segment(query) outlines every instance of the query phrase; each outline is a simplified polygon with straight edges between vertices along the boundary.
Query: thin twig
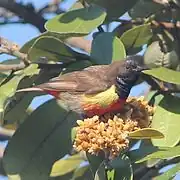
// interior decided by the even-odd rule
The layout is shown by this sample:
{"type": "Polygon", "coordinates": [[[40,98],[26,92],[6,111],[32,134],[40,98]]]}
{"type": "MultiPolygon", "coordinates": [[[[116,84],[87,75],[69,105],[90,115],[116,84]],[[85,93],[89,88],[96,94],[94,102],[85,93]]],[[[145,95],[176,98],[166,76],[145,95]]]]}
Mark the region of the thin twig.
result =
{"type": "Polygon", "coordinates": [[[5,64],[0,64],[0,71],[11,71],[9,70],[15,71],[23,69],[26,67],[24,63],[22,62],[19,64],[7,64],[9,65],[5,64]]]}
{"type": "Polygon", "coordinates": [[[82,37],[71,37],[66,39],[65,38],[64,42],[76,48],[78,48],[85,51],[85,52],[90,53],[91,49],[92,42],[91,40],[87,40],[82,37]]]}
{"type": "Polygon", "coordinates": [[[27,66],[31,63],[30,62],[27,58],[27,55],[23,53],[22,53],[18,50],[20,49],[18,45],[4,38],[0,37],[0,51],[1,55],[3,53],[11,55],[16,57],[22,60],[25,65],[27,66]]]}

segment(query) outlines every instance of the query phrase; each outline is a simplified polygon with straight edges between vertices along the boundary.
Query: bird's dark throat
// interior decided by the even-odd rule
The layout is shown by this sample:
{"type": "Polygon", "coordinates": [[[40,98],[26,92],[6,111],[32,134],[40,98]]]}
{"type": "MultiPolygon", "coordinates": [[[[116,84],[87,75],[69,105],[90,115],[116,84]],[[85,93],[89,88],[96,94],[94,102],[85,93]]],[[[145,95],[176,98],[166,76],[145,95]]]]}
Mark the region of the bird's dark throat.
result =
{"type": "Polygon", "coordinates": [[[118,78],[117,76],[115,87],[116,85],[116,93],[117,93],[119,97],[126,99],[128,97],[131,90],[131,89],[135,83],[138,78],[135,76],[134,75],[133,81],[128,81],[127,78],[118,78]]]}
{"type": "Polygon", "coordinates": [[[115,84],[116,88],[116,93],[117,93],[119,97],[126,99],[129,95],[130,91],[129,86],[128,88],[129,85],[122,81],[122,83],[118,82],[115,84]]]}

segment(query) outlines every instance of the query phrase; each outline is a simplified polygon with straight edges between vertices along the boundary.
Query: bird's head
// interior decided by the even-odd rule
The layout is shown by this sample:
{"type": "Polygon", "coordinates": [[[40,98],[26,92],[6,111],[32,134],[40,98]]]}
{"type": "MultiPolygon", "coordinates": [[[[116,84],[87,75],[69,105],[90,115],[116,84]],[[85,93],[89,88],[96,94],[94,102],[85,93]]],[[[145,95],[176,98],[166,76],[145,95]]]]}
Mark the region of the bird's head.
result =
{"type": "Polygon", "coordinates": [[[142,65],[137,61],[134,60],[133,56],[132,56],[128,58],[123,63],[119,69],[118,76],[116,78],[116,85],[118,90],[121,91],[120,93],[122,96],[122,92],[124,93],[124,96],[128,96],[132,87],[134,86],[140,75],[142,71],[148,69],[143,65],[142,65]]]}

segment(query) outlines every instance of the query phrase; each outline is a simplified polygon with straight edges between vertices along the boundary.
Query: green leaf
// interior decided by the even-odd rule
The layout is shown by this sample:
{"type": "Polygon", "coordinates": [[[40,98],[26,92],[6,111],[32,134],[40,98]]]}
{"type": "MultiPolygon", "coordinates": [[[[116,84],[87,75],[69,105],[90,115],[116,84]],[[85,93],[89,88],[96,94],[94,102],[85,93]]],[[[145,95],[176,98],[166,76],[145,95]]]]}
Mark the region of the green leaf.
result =
{"type": "Polygon", "coordinates": [[[129,30],[128,30],[125,32],[123,34],[120,38],[126,48],[127,51],[131,50],[133,48],[137,48],[143,46],[143,45],[148,43],[148,42],[151,38],[153,34],[152,35],[151,26],[150,24],[143,24],[145,25],[140,25],[133,28],[129,30]]]}
{"type": "Polygon", "coordinates": [[[175,166],[165,172],[161,175],[154,178],[154,180],[169,180],[175,177],[175,176],[179,171],[180,173],[180,163],[177,163],[175,166]]]}
{"type": "Polygon", "coordinates": [[[160,80],[171,83],[176,84],[180,84],[180,72],[169,69],[164,67],[159,67],[161,68],[155,68],[151,70],[146,70],[142,72],[148,75],[152,76],[160,80]]]}
{"type": "Polygon", "coordinates": [[[39,73],[38,65],[34,64],[31,65],[24,69],[19,71],[16,71],[14,74],[16,75],[10,79],[7,83],[3,84],[0,88],[0,110],[1,118],[3,118],[4,112],[5,109],[9,102],[10,98],[14,96],[15,93],[20,81],[25,77],[27,76],[31,76],[39,73]]]}
{"type": "Polygon", "coordinates": [[[73,127],[71,130],[71,141],[74,142],[76,135],[76,127],[73,127]]]}
{"type": "Polygon", "coordinates": [[[96,64],[110,64],[112,61],[117,60],[121,60],[125,58],[126,56],[126,54],[124,46],[120,39],[119,39],[112,34],[114,33],[104,32],[106,33],[101,33],[99,34],[93,39],[91,53],[91,57],[96,64]]]}
{"type": "Polygon", "coordinates": [[[179,157],[180,155],[180,146],[176,146],[176,147],[160,149],[160,150],[151,154],[147,155],[143,158],[137,161],[136,162],[136,163],[140,163],[146,161],[150,159],[165,159],[179,157]]]}
{"type": "Polygon", "coordinates": [[[133,163],[140,160],[146,156],[159,150],[157,147],[153,146],[147,146],[145,147],[141,147],[138,149],[133,150],[128,152],[128,155],[132,163],[133,163]]]}
{"type": "Polygon", "coordinates": [[[122,180],[120,179],[127,180],[131,180],[133,179],[133,175],[132,166],[128,156],[124,155],[120,156],[113,160],[110,164],[115,171],[114,179],[112,180],[122,180]]]}
{"type": "Polygon", "coordinates": [[[68,112],[57,104],[54,99],[45,103],[32,112],[24,122],[18,129],[15,133],[8,145],[5,152],[3,160],[4,167],[7,174],[12,175],[19,174],[22,179],[34,179],[43,180],[48,179],[52,166],[55,161],[63,157],[68,153],[72,147],[71,136],[71,129],[74,124],[78,118],[76,114],[71,112],[68,112]]]}
{"type": "Polygon", "coordinates": [[[97,170],[95,174],[94,180],[105,180],[106,179],[106,175],[104,162],[103,161],[97,170]]]}
{"type": "Polygon", "coordinates": [[[157,3],[152,2],[154,1],[144,0],[139,0],[133,7],[129,12],[129,15],[134,19],[139,18],[143,18],[148,17],[154,13],[161,11],[161,10],[163,7],[163,6],[157,3]]]}
{"type": "Polygon", "coordinates": [[[80,61],[73,62],[69,65],[68,65],[64,71],[61,73],[65,74],[63,73],[68,73],[74,71],[78,71],[83,69],[92,65],[92,62],[91,62],[87,60],[84,60],[80,61]]]}
{"type": "MultiPolygon", "coordinates": [[[[1,71],[0,74],[0,84],[11,74],[12,70],[7,70],[9,71],[5,70],[7,71],[1,71]]],[[[17,59],[8,59],[0,63],[1,64],[5,65],[18,64],[20,63],[20,60],[16,58],[17,59]]]]}
{"type": "Polygon", "coordinates": [[[39,59],[41,57],[46,57],[48,60],[53,61],[67,62],[75,60],[73,56],[72,50],[61,41],[58,39],[54,37],[50,36],[44,36],[46,37],[41,37],[37,39],[31,47],[28,53],[28,57],[31,61],[35,61],[39,59]]]}
{"type": "Polygon", "coordinates": [[[86,35],[97,27],[101,24],[102,24],[106,16],[105,10],[100,7],[95,5],[93,5],[87,8],[84,8],[70,11],[66,13],[63,13],[49,20],[45,25],[45,27],[48,31],[55,32],[62,34],[73,34],[73,36],[75,35],[82,36],[86,35]]]}
{"type": "Polygon", "coordinates": [[[106,180],[114,180],[115,172],[115,170],[113,168],[112,170],[108,170],[107,173],[107,177],[108,179],[106,180]]]}
{"type": "Polygon", "coordinates": [[[51,177],[61,176],[73,171],[74,170],[78,168],[80,164],[84,161],[79,154],[74,155],[70,156],[65,159],[61,159],[59,160],[54,163],[50,174],[51,177]]]}
{"type": "Polygon", "coordinates": [[[104,160],[103,154],[101,157],[101,155],[95,156],[97,155],[92,155],[88,153],[86,153],[87,158],[89,162],[91,170],[94,176],[97,170],[100,166],[101,164],[104,160]]]}
{"type": "Polygon", "coordinates": [[[111,20],[113,18],[117,18],[121,16],[126,12],[132,8],[134,4],[138,1],[136,0],[126,0],[128,1],[122,0],[85,0],[89,3],[94,3],[100,6],[105,8],[107,12],[108,17],[106,18],[109,20],[111,20]]]}
{"type": "Polygon", "coordinates": [[[172,147],[179,143],[180,137],[180,130],[178,126],[180,117],[180,108],[179,110],[180,99],[176,97],[170,95],[166,96],[160,101],[158,106],[156,108],[151,127],[157,129],[164,134],[165,138],[161,139],[152,139],[152,141],[153,145],[157,146],[168,147],[172,147]]]}
{"type": "Polygon", "coordinates": [[[29,51],[29,50],[33,45],[35,41],[41,37],[50,37],[51,36],[61,40],[62,37],[63,39],[63,36],[57,33],[51,32],[50,32],[47,31],[43,33],[30,40],[23,45],[20,50],[20,52],[25,53],[27,54],[29,51]]]}
{"type": "Polygon", "coordinates": [[[164,135],[159,131],[155,129],[151,128],[142,128],[144,129],[137,130],[129,133],[129,138],[136,139],[151,139],[151,138],[153,139],[157,139],[164,138],[164,135]]]}
{"type": "Polygon", "coordinates": [[[71,180],[76,180],[78,178],[83,177],[83,174],[84,176],[86,172],[89,168],[89,165],[85,165],[87,166],[84,166],[77,168],[74,172],[71,180]]]}

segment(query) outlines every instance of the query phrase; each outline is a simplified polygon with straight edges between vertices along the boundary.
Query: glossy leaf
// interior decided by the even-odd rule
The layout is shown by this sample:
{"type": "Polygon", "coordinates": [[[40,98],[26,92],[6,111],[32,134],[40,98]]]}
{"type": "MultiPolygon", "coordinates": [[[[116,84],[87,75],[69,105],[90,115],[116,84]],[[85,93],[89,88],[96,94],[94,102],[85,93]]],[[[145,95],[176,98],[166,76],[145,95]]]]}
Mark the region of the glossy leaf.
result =
{"type": "Polygon", "coordinates": [[[36,40],[42,37],[50,37],[50,36],[54,37],[58,39],[61,39],[63,36],[57,33],[49,32],[47,31],[35,37],[28,41],[21,47],[20,52],[24,53],[28,53],[30,48],[32,47],[35,41],[38,41],[36,40]]]}
{"type": "Polygon", "coordinates": [[[100,7],[95,5],[93,5],[87,8],[84,8],[70,11],[66,13],[61,14],[49,20],[45,25],[45,27],[48,31],[55,32],[63,34],[71,34],[81,36],[83,36],[87,34],[100,25],[104,20],[106,16],[105,10],[100,7]]]}
{"type": "Polygon", "coordinates": [[[135,48],[143,46],[143,45],[148,43],[148,42],[151,38],[153,34],[152,35],[151,26],[150,24],[143,24],[145,25],[140,25],[133,28],[124,32],[120,38],[127,50],[132,50],[130,49],[135,48]]]}
{"type": "Polygon", "coordinates": [[[97,170],[100,166],[104,160],[103,154],[102,156],[100,155],[98,156],[92,155],[88,153],[86,153],[87,158],[89,162],[91,170],[94,176],[97,170]]]}
{"type": "Polygon", "coordinates": [[[83,60],[81,61],[77,61],[73,63],[72,63],[69,65],[67,67],[62,73],[64,74],[65,73],[69,73],[69,72],[81,70],[92,65],[92,62],[91,62],[87,60],[83,60]]]}
{"type": "Polygon", "coordinates": [[[154,180],[167,180],[165,179],[169,180],[175,177],[175,176],[179,171],[180,173],[180,163],[177,163],[175,166],[165,172],[161,175],[154,178],[154,180]]]}
{"type": "Polygon", "coordinates": [[[154,13],[155,13],[159,11],[163,8],[163,6],[159,4],[152,1],[146,0],[139,0],[133,7],[129,12],[129,15],[134,19],[139,18],[143,18],[148,17],[154,13]]]}
{"type": "Polygon", "coordinates": [[[160,80],[171,83],[176,84],[180,84],[180,72],[176,71],[163,67],[158,67],[160,68],[155,68],[150,70],[146,70],[142,72],[148,75],[152,76],[160,80]]]}
{"type": "Polygon", "coordinates": [[[108,170],[107,173],[107,180],[114,180],[115,172],[115,170],[113,168],[112,170],[108,170]]]}
{"type": "Polygon", "coordinates": [[[104,163],[103,161],[97,170],[95,174],[94,180],[105,180],[106,178],[106,173],[104,163]]]}
{"type": "Polygon", "coordinates": [[[106,0],[85,0],[89,3],[94,3],[100,6],[105,8],[107,11],[107,15],[108,15],[107,19],[110,20],[112,19],[110,18],[117,18],[119,17],[132,8],[133,6],[137,1],[138,0],[126,0],[128,1],[122,0],[110,0],[112,1],[106,0]]]}
{"type": "Polygon", "coordinates": [[[153,153],[158,151],[159,149],[157,147],[153,146],[147,146],[145,147],[141,147],[138,149],[133,150],[128,153],[130,159],[132,163],[133,163],[140,160],[146,156],[153,153]]]}
{"type": "MultiPolygon", "coordinates": [[[[80,180],[78,178],[83,178],[83,177],[88,170],[89,169],[89,165],[85,165],[87,166],[84,166],[77,168],[74,172],[71,180],[75,180],[77,179],[80,180]]],[[[83,180],[84,179],[82,179],[82,180],[83,180]]]]}
{"type": "MultiPolygon", "coordinates": [[[[5,107],[7,106],[9,99],[13,96],[14,96],[15,93],[19,83],[23,78],[27,76],[31,76],[35,74],[38,74],[39,72],[38,65],[33,64],[24,69],[23,70],[17,71],[14,73],[15,75],[14,77],[10,79],[7,83],[3,84],[0,88],[0,113],[2,113],[4,114],[5,107]]],[[[2,116],[1,118],[3,118],[2,116]]]]}
{"type": "Polygon", "coordinates": [[[144,54],[144,62],[150,69],[160,67],[164,67],[169,68],[175,70],[177,67],[179,63],[179,58],[178,53],[176,49],[178,48],[175,42],[171,43],[167,42],[164,40],[165,41],[164,43],[167,48],[169,49],[165,53],[162,47],[162,42],[160,41],[154,41],[149,45],[148,46],[144,54]]]}
{"type": "Polygon", "coordinates": [[[150,138],[155,139],[159,139],[164,138],[164,135],[159,131],[155,129],[151,128],[142,128],[144,129],[137,130],[129,133],[129,138],[136,139],[152,139],[150,138]]]}
{"type": "Polygon", "coordinates": [[[76,114],[67,111],[59,106],[54,99],[47,102],[39,107],[32,113],[30,115],[18,129],[9,143],[7,147],[4,155],[3,162],[6,173],[10,175],[19,174],[22,179],[36,179],[41,180],[48,179],[53,163],[57,160],[63,157],[72,148],[71,137],[71,129],[74,124],[78,118],[76,114]]]}
{"type": "Polygon", "coordinates": [[[45,57],[49,60],[51,61],[55,61],[66,62],[75,60],[73,57],[72,50],[61,41],[58,39],[54,37],[50,36],[44,36],[46,37],[41,37],[36,40],[30,49],[28,53],[28,57],[31,61],[35,61],[39,59],[41,57],[45,57]]]}
{"type": "Polygon", "coordinates": [[[101,33],[99,34],[93,39],[91,53],[91,57],[96,64],[110,64],[112,61],[117,60],[121,60],[125,58],[126,56],[126,52],[123,44],[120,39],[119,39],[112,34],[114,33],[104,32],[106,33],[101,33]]]}
{"type": "Polygon", "coordinates": [[[136,162],[136,163],[140,163],[146,161],[150,159],[165,159],[179,157],[180,155],[180,146],[178,146],[174,147],[165,149],[161,149],[158,151],[148,155],[141,159],[137,161],[136,162]]]}
{"type": "Polygon", "coordinates": [[[158,129],[160,131],[164,134],[165,138],[161,139],[152,139],[152,142],[155,146],[172,147],[179,143],[180,137],[180,130],[178,126],[180,118],[180,108],[179,110],[180,99],[169,95],[169,96],[164,97],[159,103],[159,104],[156,108],[154,116],[152,122],[152,128],[158,129]]]}
{"type": "Polygon", "coordinates": [[[74,126],[71,130],[71,138],[72,142],[73,142],[76,136],[76,128],[74,126]]]}
{"type": "Polygon", "coordinates": [[[78,168],[79,166],[83,161],[83,160],[79,154],[74,155],[70,156],[65,159],[62,159],[58,160],[53,164],[52,169],[50,175],[52,177],[61,176],[73,171],[74,170],[78,168]]]}
{"type": "Polygon", "coordinates": [[[123,155],[121,156],[120,156],[113,160],[110,164],[110,166],[115,170],[114,175],[115,173],[114,178],[113,180],[118,180],[122,179],[127,180],[131,180],[133,179],[133,175],[132,166],[128,156],[124,155],[123,155]]]}
{"type": "MultiPolygon", "coordinates": [[[[10,70],[6,71],[8,70],[5,71],[1,70],[0,75],[0,84],[10,75],[12,71],[10,70]]],[[[20,62],[20,60],[16,58],[17,59],[8,59],[4,61],[3,60],[0,64],[7,65],[15,64],[19,64],[20,62]]]]}

